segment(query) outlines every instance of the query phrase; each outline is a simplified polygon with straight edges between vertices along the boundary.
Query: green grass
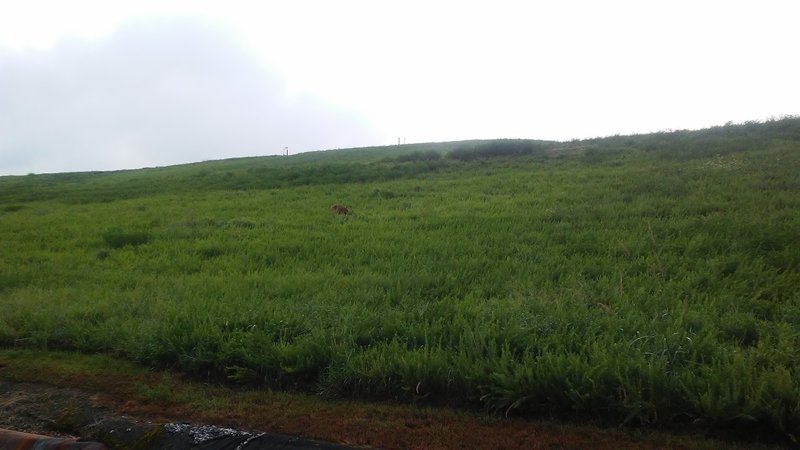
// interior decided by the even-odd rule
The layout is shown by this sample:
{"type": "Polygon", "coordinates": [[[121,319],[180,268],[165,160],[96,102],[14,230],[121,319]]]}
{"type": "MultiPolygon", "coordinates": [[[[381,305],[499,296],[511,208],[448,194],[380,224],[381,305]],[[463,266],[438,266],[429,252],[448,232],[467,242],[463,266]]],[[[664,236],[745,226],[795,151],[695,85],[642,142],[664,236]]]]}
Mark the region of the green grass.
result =
{"type": "Polygon", "coordinates": [[[600,416],[617,423],[654,425],[696,422],[709,426],[775,430],[798,437],[800,427],[800,118],[686,131],[558,143],[534,141],[472,141],[222,161],[118,173],[58,174],[0,178],[0,343],[7,346],[76,350],[124,357],[144,365],[183,371],[206,379],[315,392],[324,395],[483,407],[509,414],[553,414],[571,417],[600,416]],[[333,202],[349,206],[354,216],[333,216],[327,209],[333,202]]]}

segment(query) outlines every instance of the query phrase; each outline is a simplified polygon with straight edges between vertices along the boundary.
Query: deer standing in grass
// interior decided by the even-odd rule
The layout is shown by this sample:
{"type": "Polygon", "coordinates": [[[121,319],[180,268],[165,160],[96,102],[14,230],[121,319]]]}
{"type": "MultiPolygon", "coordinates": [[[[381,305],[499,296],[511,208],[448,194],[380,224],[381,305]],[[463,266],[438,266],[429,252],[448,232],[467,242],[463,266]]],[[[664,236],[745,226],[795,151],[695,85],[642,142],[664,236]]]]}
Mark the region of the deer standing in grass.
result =
{"type": "Polygon", "coordinates": [[[339,204],[334,204],[330,207],[331,213],[339,215],[348,215],[351,213],[350,212],[347,207],[344,206],[339,204]]]}

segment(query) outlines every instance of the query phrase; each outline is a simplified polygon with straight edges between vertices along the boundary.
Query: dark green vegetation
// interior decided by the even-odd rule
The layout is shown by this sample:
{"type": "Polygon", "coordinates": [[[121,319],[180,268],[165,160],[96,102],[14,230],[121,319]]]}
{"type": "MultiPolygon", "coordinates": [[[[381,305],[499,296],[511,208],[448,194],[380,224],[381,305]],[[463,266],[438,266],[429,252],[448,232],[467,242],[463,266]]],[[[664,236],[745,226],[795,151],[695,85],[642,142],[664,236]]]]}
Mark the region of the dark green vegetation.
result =
{"type": "Polygon", "coordinates": [[[510,414],[594,415],[623,424],[701,424],[777,431],[798,437],[800,427],[800,119],[788,118],[769,122],[562,143],[534,141],[480,141],[315,153],[288,157],[251,158],[128,172],[43,175],[0,178],[0,343],[6,346],[67,349],[121,356],[146,365],[183,371],[206,379],[317,392],[329,396],[386,399],[485,407],[510,414]],[[352,216],[332,216],[330,203],[344,203],[356,213],[352,216]]]}

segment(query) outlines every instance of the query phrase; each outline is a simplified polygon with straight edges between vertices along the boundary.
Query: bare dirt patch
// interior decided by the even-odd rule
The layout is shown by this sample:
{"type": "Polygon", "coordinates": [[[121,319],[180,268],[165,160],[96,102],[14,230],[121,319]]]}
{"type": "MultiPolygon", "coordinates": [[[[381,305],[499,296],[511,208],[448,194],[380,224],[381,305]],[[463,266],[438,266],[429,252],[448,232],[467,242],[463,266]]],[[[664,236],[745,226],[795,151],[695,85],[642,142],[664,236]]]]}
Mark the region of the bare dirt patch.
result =
{"type": "Polygon", "coordinates": [[[163,419],[156,417],[145,418],[120,414],[107,405],[108,401],[97,395],[91,395],[81,390],[32,383],[0,381],[0,428],[29,433],[57,437],[75,438],[100,442],[112,449],[126,449],[130,448],[147,449],[167,448],[176,449],[256,449],[260,448],[281,449],[344,449],[348,447],[338,445],[295,438],[290,436],[207,425],[194,425],[187,423],[168,423],[163,419]]]}

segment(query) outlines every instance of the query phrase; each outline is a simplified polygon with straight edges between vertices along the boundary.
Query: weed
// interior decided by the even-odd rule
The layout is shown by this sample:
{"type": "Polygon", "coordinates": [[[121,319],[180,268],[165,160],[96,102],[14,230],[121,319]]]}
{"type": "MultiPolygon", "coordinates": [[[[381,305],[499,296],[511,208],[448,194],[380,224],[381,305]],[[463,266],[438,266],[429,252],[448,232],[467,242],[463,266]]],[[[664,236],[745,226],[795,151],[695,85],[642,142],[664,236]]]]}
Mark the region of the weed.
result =
{"type": "Polygon", "coordinates": [[[147,243],[151,240],[150,234],[146,232],[125,232],[118,228],[115,228],[103,233],[102,237],[106,244],[113,249],[118,249],[127,246],[131,246],[133,247],[147,243]]]}

